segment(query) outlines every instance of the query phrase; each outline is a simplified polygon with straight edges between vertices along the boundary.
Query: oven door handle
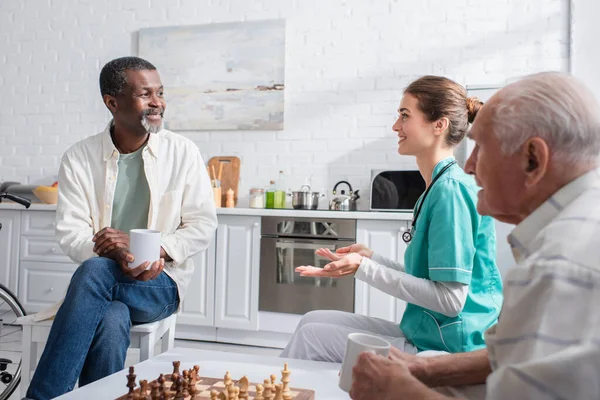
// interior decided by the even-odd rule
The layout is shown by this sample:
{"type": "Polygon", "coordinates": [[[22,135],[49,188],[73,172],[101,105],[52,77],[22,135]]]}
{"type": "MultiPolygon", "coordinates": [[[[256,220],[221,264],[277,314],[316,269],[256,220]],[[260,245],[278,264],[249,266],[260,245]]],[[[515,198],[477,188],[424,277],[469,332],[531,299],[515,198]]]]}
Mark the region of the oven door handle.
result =
{"type": "Polygon", "coordinates": [[[275,238],[276,248],[287,248],[304,249],[308,249],[315,250],[319,248],[337,248],[347,246],[353,242],[348,241],[328,240],[302,239],[289,239],[275,238]]]}

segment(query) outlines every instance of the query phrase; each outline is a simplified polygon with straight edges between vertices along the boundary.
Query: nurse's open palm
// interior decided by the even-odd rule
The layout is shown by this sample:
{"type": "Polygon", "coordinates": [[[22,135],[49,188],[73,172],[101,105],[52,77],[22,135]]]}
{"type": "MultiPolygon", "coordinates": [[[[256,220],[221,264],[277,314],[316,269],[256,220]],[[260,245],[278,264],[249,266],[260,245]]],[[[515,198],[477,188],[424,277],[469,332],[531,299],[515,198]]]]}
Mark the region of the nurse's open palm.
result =
{"type": "Polygon", "coordinates": [[[363,257],[357,253],[351,253],[338,260],[327,264],[324,268],[320,268],[312,266],[300,266],[295,268],[295,271],[300,273],[301,276],[322,277],[340,277],[354,274],[359,267],[363,257]]]}

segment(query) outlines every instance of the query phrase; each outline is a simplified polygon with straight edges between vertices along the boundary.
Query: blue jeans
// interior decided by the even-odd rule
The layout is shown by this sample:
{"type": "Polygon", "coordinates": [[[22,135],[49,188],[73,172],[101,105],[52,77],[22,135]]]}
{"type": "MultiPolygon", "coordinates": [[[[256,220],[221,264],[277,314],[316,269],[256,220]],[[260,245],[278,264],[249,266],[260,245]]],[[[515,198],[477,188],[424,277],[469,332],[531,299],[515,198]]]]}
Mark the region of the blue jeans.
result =
{"type": "Polygon", "coordinates": [[[166,318],[177,310],[179,302],[177,287],[174,281],[164,272],[151,281],[143,282],[132,279],[124,275],[115,261],[106,258],[94,257],[81,264],[73,275],[64,302],[56,314],[46,345],[27,392],[27,398],[42,400],[53,398],[72,390],[79,378],[79,386],[83,386],[123,369],[127,350],[130,343],[130,329],[132,324],[148,323],[166,318]]]}

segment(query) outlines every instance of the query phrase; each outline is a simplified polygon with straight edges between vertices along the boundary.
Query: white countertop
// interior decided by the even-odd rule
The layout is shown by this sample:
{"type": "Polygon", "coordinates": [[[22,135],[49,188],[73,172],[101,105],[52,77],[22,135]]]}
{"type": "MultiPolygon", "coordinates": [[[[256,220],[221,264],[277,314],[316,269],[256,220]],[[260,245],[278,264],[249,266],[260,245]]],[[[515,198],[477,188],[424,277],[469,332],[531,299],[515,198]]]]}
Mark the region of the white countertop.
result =
{"type": "MultiPolygon", "coordinates": [[[[141,379],[153,380],[161,373],[169,373],[173,370],[172,361],[181,361],[181,370],[190,368],[196,364],[200,366],[200,376],[212,377],[216,378],[224,376],[228,370],[235,381],[245,374],[251,382],[261,382],[271,374],[275,374],[280,380],[284,363],[288,362],[288,367],[291,371],[290,380],[290,387],[311,389],[315,391],[315,399],[320,400],[327,400],[348,399],[349,395],[338,387],[340,364],[300,360],[296,360],[258,355],[242,354],[185,348],[174,348],[165,353],[135,365],[136,383],[141,379]]],[[[64,400],[71,399],[100,400],[113,399],[126,394],[129,388],[126,388],[128,368],[59,397],[64,400]]]]}
{"type": "MultiPolygon", "coordinates": [[[[358,219],[365,220],[412,220],[412,213],[406,212],[389,212],[367,211],[347,211],[313,210],[277,209],[230,208],[217,208],[217,215],[263,216],[301,217],[312,218],[358,219]]],[[[33,203],[28,210],[37,211],[55,211],[57,205],[33,203]]],[[[4,200],[0,205],[0,210],[27,210],[22,205],[4,200]]]]}
{"type": "Polygon", "coordinates": [[[402,212],[388,212],[366,211],[341,211],[319,210],[306,210],[284,209],[264,209],[242,208],[217,208],[217,215],[237,215],[260,216],[272,216],[295,217],[318,218],[354,219],[373,220],[412,220],[412,213],[402,212]]]}
{"type": "MultiPolygon", "coordinates": [[[[3,199],[2,203],[0,203],[0,210],[25,210],[27,209],[25,207],[18,203],[13,202],[3,199]]],[[[27,210],[39,211],[56,211],[56,205],[52,204],[32,203],[30,207],[27,210]]]]}

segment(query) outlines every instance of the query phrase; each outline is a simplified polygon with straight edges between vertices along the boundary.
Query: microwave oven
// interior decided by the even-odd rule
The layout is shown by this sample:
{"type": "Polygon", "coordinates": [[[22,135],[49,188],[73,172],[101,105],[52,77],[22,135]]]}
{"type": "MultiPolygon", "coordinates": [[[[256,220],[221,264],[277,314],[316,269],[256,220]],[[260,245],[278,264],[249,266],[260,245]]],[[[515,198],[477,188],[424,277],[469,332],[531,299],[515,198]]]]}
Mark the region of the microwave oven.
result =
{"type": "Polygon", "coordinates": [[[371,176],[370,199],[370,210],[375,211],[389,211],[412,212],[418,199],[423,193],[426,187],[425,182],[420,173],[417,169],[408,169],[404,170],[371,170],[371,176]]]}

